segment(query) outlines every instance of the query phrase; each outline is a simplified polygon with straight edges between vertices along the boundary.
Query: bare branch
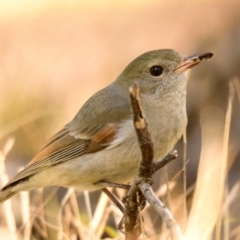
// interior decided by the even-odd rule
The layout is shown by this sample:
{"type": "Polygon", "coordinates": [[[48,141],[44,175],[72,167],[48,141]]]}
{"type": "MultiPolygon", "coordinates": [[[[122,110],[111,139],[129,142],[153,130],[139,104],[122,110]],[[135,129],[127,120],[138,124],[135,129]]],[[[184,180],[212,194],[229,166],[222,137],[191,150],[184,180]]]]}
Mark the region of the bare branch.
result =
{"type": "Polygon", "coordinates": [[[154,168],[155,172],[163,167],[170,162],[174,160],[178,157],[178,154],[176,150],[173,151],[168,154],[163,158],[159,160],[154,162],[154,168]]]}
{"type": "Polygon", "coordinates": [[[150,204],[162,218],[165,223],[170,231],[172,236],[172,239],[175,240],[184,240],[184,238],[181,230],[179,226],[169,210],[161,201],[161,200],[157,198],[152,189],[150,185],[146,182],[142,182],[138,185],[145,198],[147,199],[150,204]]]}
{"type": "Polygon", "coordinates": [[[147,124],[143,115],[140,97],[140,91],[139,87],[136,83],[129,89],[130,93],[131,101],[134,118],[134,125],[142,155],[142,159],[140,162],[137,174],[132,185],[126,195],[123,202],[125,206],[124,218],[126,239],[128,240],[137,239],[137,238],[141,232],[139,224],[139,220],[141,217],[138,213],[138,208],[140,204],[141,210],[145,205],[145,198],[153,206],[162,217],[170,231],[172,235],[174,240],[180,240],[184,239],[180,228],[170,212],[155,195],[151,187],[152,181],[152,175],[155,171],[155,166],[158,170],[172,160],[176,158],[176,152],[160,160],[155,163],[153,161],[153,144],[151,140],[150,135],[147,128],[147,124]],[[137,194],[139,197],[137,200],[137,194]],[[140,193],[139,188],[141,191],[140,193]]]}
{"type": "Polygon", "coordinates": [[[124,218],[125,216],[125,225],[126,239],[136,239],[140,233],[140,227],[139,229],[138,219],[142,216],[138,216],[138,209],[137,192],[139,192],[140,202],[144,204],[144,200],[141,193],[139,191],[137,184],[142,181],[152,183],[152,174],[154,173],[153,154],[153,145],[151,141],[150,135],[147,128],[147,124],[144,118],[140,98],[140,91],[139,87],[136,83],[129,89],[130,93],[131,102],[134,118],[133,116],[135,130],[137,134],[138,140],[142,155],[142,159],[139,166],[137,175],[132,186],[131,186],[124,199],[125,211],[124,218]]]}

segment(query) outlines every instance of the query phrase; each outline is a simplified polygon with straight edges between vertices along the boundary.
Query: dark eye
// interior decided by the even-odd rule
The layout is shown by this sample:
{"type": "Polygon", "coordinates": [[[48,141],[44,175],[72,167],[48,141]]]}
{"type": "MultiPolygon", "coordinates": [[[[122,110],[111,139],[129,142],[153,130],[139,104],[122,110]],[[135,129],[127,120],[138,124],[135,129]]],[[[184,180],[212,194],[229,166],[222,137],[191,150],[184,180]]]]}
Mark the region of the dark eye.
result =
{"type": "Polygon", "coordinates": [[[154,66],[150,68],[150,71],[151,75],[156,76],[160,76],[162,74],[163,70],[164,69],[160,66],[154,66]]]}

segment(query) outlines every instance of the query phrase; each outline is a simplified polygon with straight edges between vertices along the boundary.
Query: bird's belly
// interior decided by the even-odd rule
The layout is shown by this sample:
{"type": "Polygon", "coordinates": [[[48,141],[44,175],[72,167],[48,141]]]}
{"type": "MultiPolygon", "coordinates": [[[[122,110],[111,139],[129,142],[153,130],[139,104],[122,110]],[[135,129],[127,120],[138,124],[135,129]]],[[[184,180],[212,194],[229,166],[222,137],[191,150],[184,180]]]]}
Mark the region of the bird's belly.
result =
{"type": "Polygon", "coordinates": [[[136,174],[138,165],[141,155],[139,147],[135,143],[130,146],[129,144],[127,149],[121,145],[110,150],[106,149],[97,153],[92,154],[88,154],[78,158],[61,164],[55,167],[59,173],[61,177],[62,185],[69,186],[77,188],[81,190],[92,190],[100,188],[92,185],[97,182],[102,181],[106,181],[118,183],[125,183],[133,179],[136,174]]]}
{"type": "MultiPolygon", "coordinates": [[[[100,188],[93,184],[99,181],[106,181],[118,183],[126,183],[133,179],[137,172],[138,165],[141,158],[141,153],[133,127],[133,124],[130,120],[126,128],[128,130],[129,136],[120,142],[116,142],[114,146],[95,153],[83,155],[75,159],[69,160],[60,164],[44,170],[44,171],[37,174],[33,177],[29,179],[29,186],[42,187],[52,185],[56,185],[68,187],[74,187],[80,190],[94,190],[100,188]]],[[[182,134],[186,124],[186,120],[179,125],[178,121],[169,121],[167,127],[163,128],[161,127],[163,123],[161,121],[156,124],[149,123],[149,129],[154,148],[154,161],[166,155],[174,146],[176,142],[182,134]]]]}

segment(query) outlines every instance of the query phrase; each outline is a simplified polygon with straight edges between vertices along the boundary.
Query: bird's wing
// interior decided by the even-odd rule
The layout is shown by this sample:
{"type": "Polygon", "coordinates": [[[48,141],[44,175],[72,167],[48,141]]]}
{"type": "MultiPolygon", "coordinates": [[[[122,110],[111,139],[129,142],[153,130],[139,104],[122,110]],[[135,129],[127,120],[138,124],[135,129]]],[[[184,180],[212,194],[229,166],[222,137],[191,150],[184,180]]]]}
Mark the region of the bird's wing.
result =
{"type": "MultiPolygon", "coordinates": [[[[123,100],[123,104],[118,104],[118,107],[112,107],[115,105],[106,106],[96,109],[94,106],[94,102],[98,97],[99,92],[85,104],[73,120],[73,121],[68,124],[60,131],[52,137],[42,149],[30,162],[24,170],[17,174],[13,180],[8,183],[9,184],[3,188],[5,189],[27,179],[29,177],[52,166],[56,165],[69,160],[80,157],[84,154],[93,153],[101,150],[111,145],[112,142],[115,138],[120,125],[131,117],[130,103],[127,101],[128,106],[126,106],[125,98],[121,100],[122,96],[116,96],[116,93],[107,92],[106,96],[104,97],[105,101],[110,99],[115,100],[115,97],[119,97],[118,102],[123,100]],[[88,116],[87,120],[82,117],[84,116],[88,116]]],[[[104,104],[104,100],[103,102],[99,104],[104,104]]]]}

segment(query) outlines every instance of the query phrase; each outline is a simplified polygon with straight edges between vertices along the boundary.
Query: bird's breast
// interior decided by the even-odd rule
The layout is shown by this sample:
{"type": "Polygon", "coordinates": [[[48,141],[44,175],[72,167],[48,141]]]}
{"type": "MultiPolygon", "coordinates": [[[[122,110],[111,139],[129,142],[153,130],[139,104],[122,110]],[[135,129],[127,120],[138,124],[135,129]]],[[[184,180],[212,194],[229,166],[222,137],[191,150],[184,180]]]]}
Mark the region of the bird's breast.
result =
{"type": "Polygon", "coordinates": [[[167,103],[163,101],[156,104],[151,104],[150,106],[146,106],[150,103],[143,105],[144,113],[146,120],[148,124],[148,127],[154,147],[154,156],[155,160],[165,155],[171,151],[178,140],[182,135],[187,124],[186,105],[184,98],[182,99],[176,99],[176,101],[172,101],[171,103],[167,103]]]}

